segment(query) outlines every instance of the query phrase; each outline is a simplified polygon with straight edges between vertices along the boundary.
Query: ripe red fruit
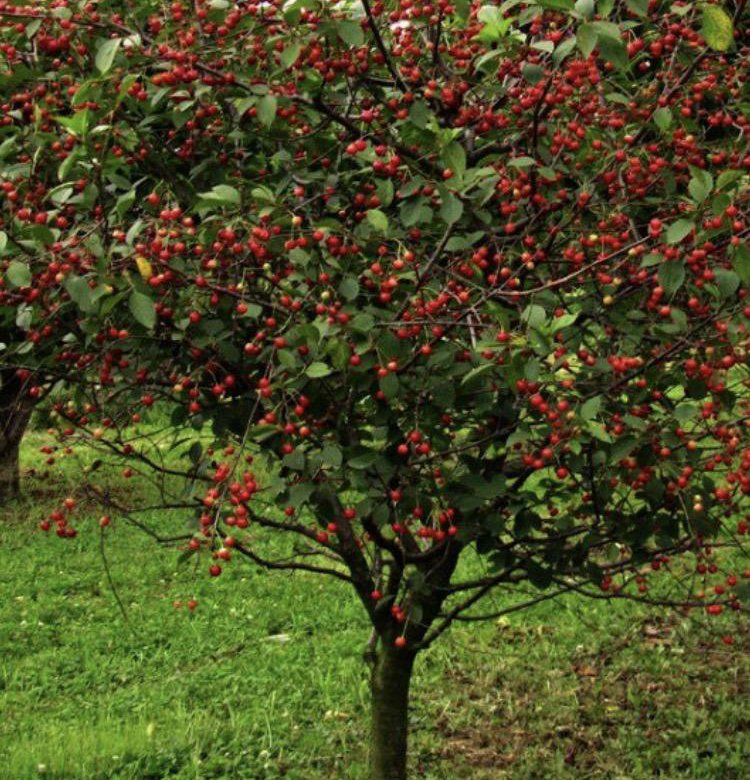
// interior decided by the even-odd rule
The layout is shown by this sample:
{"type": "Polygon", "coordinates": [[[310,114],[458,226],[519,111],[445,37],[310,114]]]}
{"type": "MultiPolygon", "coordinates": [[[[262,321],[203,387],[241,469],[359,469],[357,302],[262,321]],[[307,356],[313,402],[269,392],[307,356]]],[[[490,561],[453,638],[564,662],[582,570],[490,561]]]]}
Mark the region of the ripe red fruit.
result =
{"type": "Polygon", "coordinates": [[[222,572],[222,567],[217,564],[212,564],[209,568],[209,572],[210,576],[214,577],[218,577],[222,572]]]}

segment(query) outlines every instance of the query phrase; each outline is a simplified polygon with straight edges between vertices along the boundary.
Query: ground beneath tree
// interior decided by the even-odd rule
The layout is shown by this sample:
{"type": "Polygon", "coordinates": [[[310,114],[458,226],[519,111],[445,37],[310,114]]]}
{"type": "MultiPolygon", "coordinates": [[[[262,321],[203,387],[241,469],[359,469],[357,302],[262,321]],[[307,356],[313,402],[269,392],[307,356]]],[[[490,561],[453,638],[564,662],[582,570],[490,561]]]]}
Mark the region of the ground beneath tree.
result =
{"type": "MultiPolygon", "coordinates": [[[[230,566],[218,580],[178,564],[178,552],[158,546],[114,517],[103,552],[128,622],[122,617],[104,568],[96,510],[81,491],[80,464],[72,461],[55,478],[48,474],[37,451],[46,438],[37,433],[25,444],[24,469],[34,468],[24,503],[0,510],[0,726],[0,777],[19,780],[364,780],[368,684],[361,654],[368,627],[346,588],[302,575],[269,575],[245,565],[230,566]],[[78,537],[64,542],[36,531],[36,523],[57,499],[69,493],[78,496],[84,508],[78,537]],[[199,605],[193,614],[183,604],[193,596],[199,605]]],[[[675,615],[657,620],[653,612],[629,603],[608,604],[571,597],[498,622],[457,627],[418,662],[414,690],[412,762],[414,780],[698,780],[746,780],[750,757],[750,637],[745,632],[730,648],[703,625],[675,615]]],[[[134,490],[131,483],[112,473],[108,487],[118,494],[134,490]]],[[[144,519],[173,526],[185,519],[162,513],[144,519]]],[[[495,606],[508,602],[510,595],[497,595],[495,606]]]]}

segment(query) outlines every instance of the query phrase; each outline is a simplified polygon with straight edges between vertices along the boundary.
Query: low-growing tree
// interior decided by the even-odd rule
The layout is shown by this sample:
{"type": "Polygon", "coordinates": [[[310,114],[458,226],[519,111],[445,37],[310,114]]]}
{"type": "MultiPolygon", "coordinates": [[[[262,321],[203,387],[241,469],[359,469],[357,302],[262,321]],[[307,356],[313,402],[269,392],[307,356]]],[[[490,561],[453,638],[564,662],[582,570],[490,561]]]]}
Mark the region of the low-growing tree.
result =
{"type": "MultiPolygon", "coordinates": [[[[729,5],[605,0],[335,2],[56,2],[16,5],[0,0],[0,160],[2,227],[0,317],[11,335],[0,353],[4,371],[40,390],[33,377],[56,378],[69,398],[54,405],[66,445],[83,438],[123,464],[125,477],[156,479],[168,506],[182,506],[194,529],[147,527],[137,511],[90,478],[92,490],[113,513],[205,560],[210,577],[243,556],[266,568],[321,574],[350,583],[373,627],[366,651],[372,686],[371,780],[406,778],[407,708],[414,660],[456,622],[498,616],[568,592],[709,613],[731,644],[733,623],[743,610],[743,573],[719,556],[748,530],[741,511],[750,487],[748,336],[750,123],[747,113],[750,46],[744,0],[729,5]],[[166,459],[151,429],[138,426],[153,406],[183,441],[166,459]],[[518,601],[501,609],[482,606],[501,586],[517,589],[518,601]],[[175,498],[182,476],[192,493],[175,498]]],[[[70,500],[41,523],[64,537],[75,533],[70,500]]]]}

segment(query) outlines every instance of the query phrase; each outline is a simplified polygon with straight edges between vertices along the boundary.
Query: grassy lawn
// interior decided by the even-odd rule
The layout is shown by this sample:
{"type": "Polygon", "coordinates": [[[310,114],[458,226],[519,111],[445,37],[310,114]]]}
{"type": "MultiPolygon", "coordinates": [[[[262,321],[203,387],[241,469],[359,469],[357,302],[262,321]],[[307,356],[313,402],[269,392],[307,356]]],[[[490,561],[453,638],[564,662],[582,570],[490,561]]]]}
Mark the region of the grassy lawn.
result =
{"type": "MultiPolygon", "coordinates": [[[[45,474],[38,450],[44,434],[32,435],[24,452],[27,491],[22,503],[0,509],[0,779],[47,778],[71,780],[243,779],[356,780],[365,777],[368,686],[361,654],[368,631],[363,615],[345,585],[304,574],[268,573],[234,560],[217,580],[177,563],[177,551],[159,546],[115,518],[104,547],[112,578],[128,619],[120,611],[104,567],[94,506],[75,540],[62,541],[37,531],[37,522],[57,498],[74,491],[79,480],[73,465],[57,476],[45,474]],[[200,603],[194,614],[172,603],[193,597],[200,603]]],[[[693,624],[633,605],[567,598],[494,623],[457,626],[418,662],[413,699],[413,777],[437,780],[527,780],[549,778],[744,780],[750,772],[750,634],[728,647],[693,624]]]]}

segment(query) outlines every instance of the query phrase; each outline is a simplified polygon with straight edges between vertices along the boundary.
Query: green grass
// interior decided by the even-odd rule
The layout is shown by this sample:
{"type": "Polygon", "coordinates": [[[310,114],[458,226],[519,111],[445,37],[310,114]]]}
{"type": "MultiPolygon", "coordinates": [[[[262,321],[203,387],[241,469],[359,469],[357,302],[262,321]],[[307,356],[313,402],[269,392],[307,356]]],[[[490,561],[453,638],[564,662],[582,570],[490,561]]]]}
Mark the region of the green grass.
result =
{"type": "MultiPolygon", "coordinates": [[[[117,592],[128,614],[125,622],[104,571],[93,505],[76,538],[65,542],[36,531],[36,523],[57,498],[77,489],[74,463],[56,477],[44,473],[37,450],[44,435],[32,435],[24,452],[24,465],[39,470],[26,478],[26,499],[0,513],[0,779],[46,778],[71,780],[226,779],[360,780],[365,778],[368,686],[361,654],[368,631],[360,609],[345,585],[310,575],[267,573],[235,560],[217,580],[177,564],[178,555],[118,521],[107,533],[106,555],[117,592]],[[173,608],[173,601],[194,597],[200,602],[195,613],[173,608]]],[[[744,780],[750,758],[750,637],[727,648],[699,628],[634,605],[567,598],[494,623],[456,627],[417,663],[412,712],[412,776],[433,780],[527,780],[539,778],[630,780],[659,777],[671,780],[744,780]]],[[[113,487],[122,492],[128,488],[113,475],[113,487]]]]}

